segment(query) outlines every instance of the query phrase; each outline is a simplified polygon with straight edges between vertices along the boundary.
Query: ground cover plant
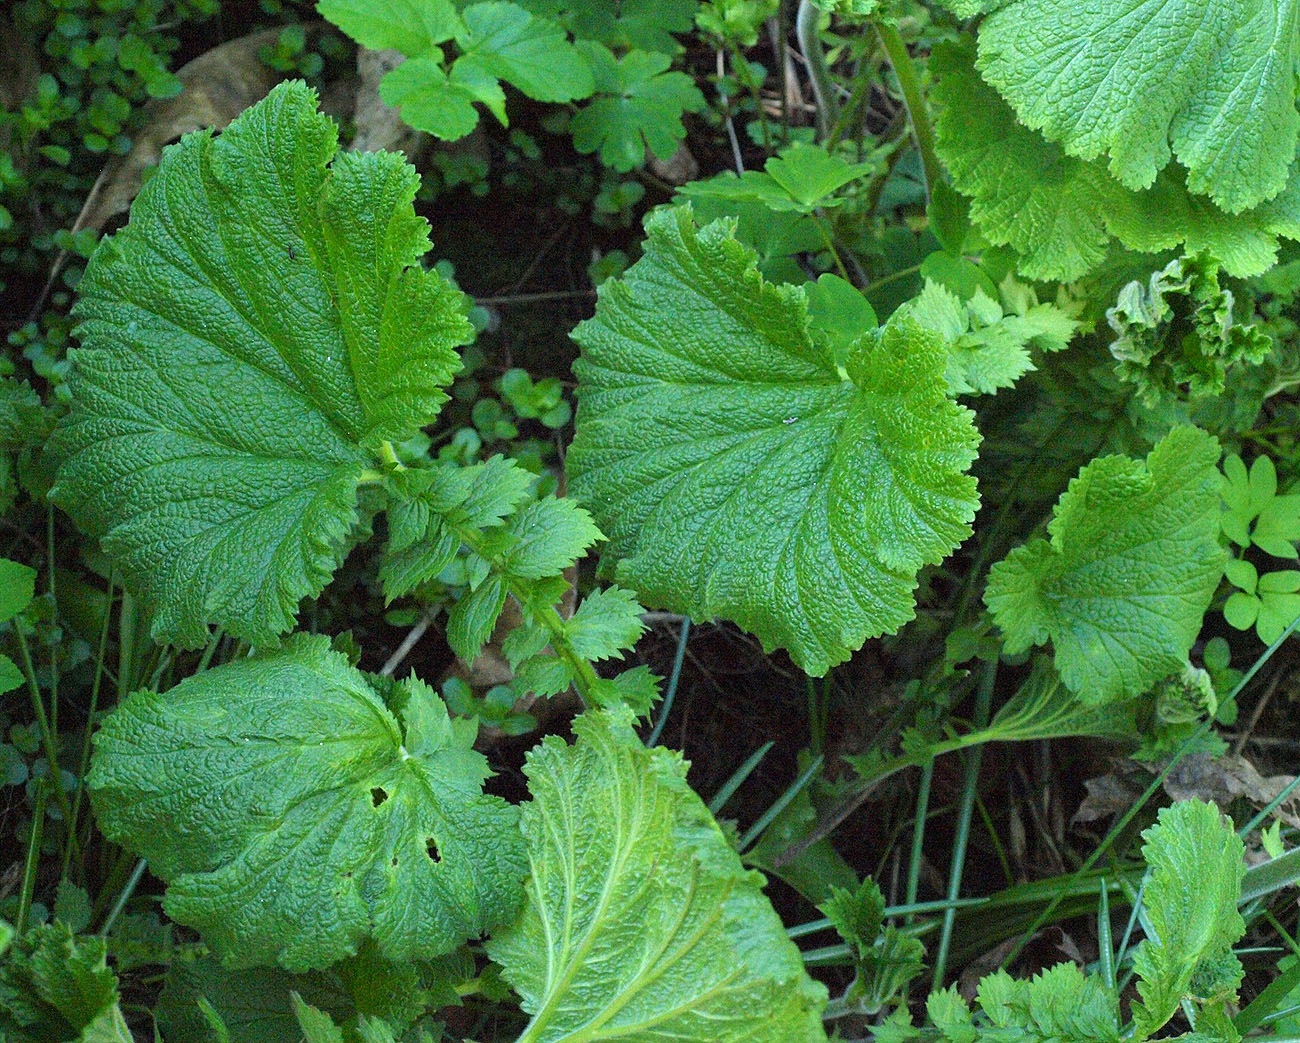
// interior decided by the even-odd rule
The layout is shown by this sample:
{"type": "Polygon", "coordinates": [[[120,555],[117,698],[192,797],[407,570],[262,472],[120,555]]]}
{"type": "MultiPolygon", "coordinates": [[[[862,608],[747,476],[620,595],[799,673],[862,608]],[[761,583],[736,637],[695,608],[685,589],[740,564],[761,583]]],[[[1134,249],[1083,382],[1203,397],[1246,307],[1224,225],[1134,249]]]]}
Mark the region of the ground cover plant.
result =
{"type": "Polygon", "coordinates": [[[1282,1041],[1300,1038],[1298,679],[1300,516],[1300,190],[1296,183],[1298,10],[1290,4],[1024,0],[320,0],[319,4],[26,0],[0,22],[14,74],[1,100],[0,245],[9,339],[0,379],[0,829],[0,1041],[600,1043],[604,1041],[1282,1041]]]}

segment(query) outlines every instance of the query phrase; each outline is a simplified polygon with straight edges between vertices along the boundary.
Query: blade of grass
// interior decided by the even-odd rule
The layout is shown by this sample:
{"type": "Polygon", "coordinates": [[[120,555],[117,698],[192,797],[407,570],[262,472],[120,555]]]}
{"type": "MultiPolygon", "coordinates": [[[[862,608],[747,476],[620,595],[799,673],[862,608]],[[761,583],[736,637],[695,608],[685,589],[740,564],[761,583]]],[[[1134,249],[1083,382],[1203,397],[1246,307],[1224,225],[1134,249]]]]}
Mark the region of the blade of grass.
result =
{"type": "Polygon", "coordinates": [[[688,617],[683,619],[674,661],[657,720],[645,743],[648,748],[657,744],[665,726],[675,698],[679,683],[691,627],[691,621],[688,617]]]}
{"type": "Polygon", "coordinates": [[[716,816],[726,804],[739,787],[743,784],[774,745],[774,741],[768,741],[757,750],[738,768],[733,773],[708,803],[709,810],[716,816]]]}

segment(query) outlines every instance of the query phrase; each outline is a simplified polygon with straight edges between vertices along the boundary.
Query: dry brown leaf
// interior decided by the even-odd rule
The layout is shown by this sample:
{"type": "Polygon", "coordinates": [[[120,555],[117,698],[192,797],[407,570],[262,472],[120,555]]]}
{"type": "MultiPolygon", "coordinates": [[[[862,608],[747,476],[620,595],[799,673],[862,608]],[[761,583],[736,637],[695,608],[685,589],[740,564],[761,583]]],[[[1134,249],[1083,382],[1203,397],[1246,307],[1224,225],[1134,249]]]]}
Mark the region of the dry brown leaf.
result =
{"type": "MultiPolygon", "coordinates": [[[[1294,776],[1281,775],[1265,777],[1243,756],[1229,753],[1217,757],[1207,753],[1187,755],[1176,765],[1164,781],[1164,789],[1173,800],[1198,799],[1216,804],[1225,809],[1235,800],[1244,799],[1257,807],[1263,807],[1272,801],[1294,780],[1294,776]]],[[[1299,799],[1294,795],[1276,809],[1274,813],[1292,826],[1300,827],[1299,799]]]]}

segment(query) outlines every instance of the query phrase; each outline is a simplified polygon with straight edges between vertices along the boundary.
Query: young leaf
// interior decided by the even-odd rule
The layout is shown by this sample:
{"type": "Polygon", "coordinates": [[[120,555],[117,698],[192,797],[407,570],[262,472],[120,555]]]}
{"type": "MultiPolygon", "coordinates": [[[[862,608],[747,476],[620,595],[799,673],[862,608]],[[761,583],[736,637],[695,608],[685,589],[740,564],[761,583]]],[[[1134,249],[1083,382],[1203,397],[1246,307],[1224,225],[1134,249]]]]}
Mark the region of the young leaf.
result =
{"type": "Polygon", "coordinates": [[[102,937],[77,937],[65,923],[57,922],[31,928],[15,942],[0,968],[0,1036],[13,1040],[60,1039],[130,1043],[131,1036],[120,1011],[117,975],[106,965],[107,945],[102,937]]]}
{"type": "Polygon", "coordinates": [[[1245,923],[1236,909],[1245,872],[1243,844],[1215,806],[1198,801],[1185,801],[1160,810],[1157,823],[1144,832],[1143,854],[1151,870],[1143,895],[1147,916],[1155,935],[1143,941],[1133,956],[1142,1003],[1134,1006],[1134,1021],[1140,1037],[1154,1033],[1172,1017],[1182,999],[1193,994],[1208,1003],[1234,999],[1243,971],[1230,947],[1245,934],[1245,923]]]}
{"type": "Polygon", "coordinates": [[[804,290],[767,284],[754,268],[754,254],[734,239],[732,226],[720,221],[697,231],[687,207],[652,216],[644,256],[623,278],[602,284],[596,315],[573,333],[582,347],[577,434],[568,458],[572,495],[589,504],[606,535],[619,579],[643,599],[704,620],[721,615],[758,634],[767,648],[785,647],[808,673],[822,674],[873,636],[892,631],[912,617],[916,570],[941,559],[966,537],[978,501],[969,468],[978,442],[971,414],[948,398],[943,376],[946,359],[941,340],[907,318],[858,338],[843,368],[811,336],[804,290]]]}
{"type": "Polygon", "coordinates": [[[995,1028],[1007,1030],[1005,1038],[1041,1041],[1056,1040],[1071,1043],[1116,1043],[1120,1038],[1118,1019],[1118,996],[1097,976],[1087,976],[1074,964],[1064,963],[1053,966],[1026,981],[1012,979],[1005,971],[998,971],[981,979],[977,994],[979,1006],[995,1028]]]}
{"type": "Polygon", "coordinates": [[[832,194],[852,181],[879,170],[876,163],[850,163],[820,146],[796,143],[767,160],[763,172],[750,170],[738,176],[726,173],[705,181],[692,182],[682,188],[681,194],[691,199],[717,198],[732,201],[760,203],[772,211],[809,214],[818,208],[839,206],[843,201],[832,194]]]}
{"type": "Polygon", "coordinates": [[[684,112],[698,112],[706,107],[705,99],[690,77],[680,71],[669,71],[673,60],[666,54],[634,50],[617,59],[608,48],[595,43],[577,45],[594,70],[595,96],[571,120],[574,146],[579,153],[599,152],[600,162],[616,171],[627,172],[645,162],[647,152],[661,160],[671,157],[686,134],[682,119],[684,112]]]}
{"type": "Polygon", "coordinates": [[[1069,155],[1090,159],[1109,153],[1109,172],[1130,189],[1149,188],[1175,155],[1187,172],[1190,191],[1210,196],[1223,210],[1237,214],[1276,196],[1288,181],[1300,131],[1295,70],[1300,57],[1300,3],[1295,0],[1087,0],[1010,0],[984,20],[979,33],[979,66],[985,78],[1010,102],[1021,122],[1062,144],[1069,155]]]}
{"type": "Polygon", "coordinates": [[[1107,319],[1117,338],[1109,349],[1118,362],[1117,371],[1121,379],[1135,386],[1144,399],[1153,406],[1163,398],[1181,396],[1185,385],[1187,395],[1194,398],[1223,394],[1228,368],[1238,364],[1256,364],[1263,361],[1274,347],[1268,335],[1253,326],[1235,323],[1233,294],[1220,286],[1217,263],[1204,254],[1176,259],[1151,276],[1148,285],[1132,282],[1121,291],[1116,305],[1107,311],[1107,319]]]}
{"type": "Polygon", "coordinates": [[[593,590],[585,597],[572,617],[565,621],[565,630],[573,650],[584,659],[594,662],[621,655],[625,649],[631,648],[647,628],[641,619],[642,610],[633,592],[614,586],[593,590]]]}
{"type": "Polygon", "coordinates": [[[1004,635],[1007,652],[1014,654],[1051,639],[1060,676],[1085,702],[1100,703],[1141,694],[1148,686],[1182,668],[1224,569],[1225,554],[1218,541],[1219,509],[1218,442],[1195,427],[1176,427],[1153,449],[1145,464],[1122,456],[1099,457],[1083,468],[1061,497],[1048,528],[1051,540],[1036,539],[1017,549],[991,570],[985,599],[1004,635]]]}
{"type": "Polygon", "coordinates": [[[938,80],[933,95],[941,107],[936,122],[939,150],[956,188],[972,199],[971,218],[992,244],[1012,246],[1021,256],[1019,271],[1028,278],[1074,280],[1101,265],[1113,238],[1136,251],[1157,252],[1183,245],[1188,254],[1206,249],[1221,260],[1229,274],[1245,277],[1262,273],[1276,262],[1279,236],[1300,239],[1300,179],[1294,165],[1288,168],[1288,181],[1276,197],[1242,214],[1227,214],[1205,198],[1189,194],[1177,166],[1166,169],[1148,190],[1135,191],[1116,181],[1101,162],[1075,158],[1018,121],[1008,104],[973,70],[973,48],[954,43],[936,48],[930,65],[938,80]]]}
{"type": "Polygon", "coordinates": [[[819,907],[851,950],[856,968],[855,978],[844,994],[843,1003],[848,1007],[872,1016],[894,1000],[921,971],[924,948],[920,940],[903,934],[891,925],[883,928],[884,898],[875,882],[868,877],[854,891],[832,887],[830,897],[819,907]]]}
{"type": "Polygon", "coordinates": [[[702,1040],[718,1043],[811,1043],[826,1040],[820,1017],[826,990],[806,976],[800,957],[761,890],[763,877],[744,868],[706,807],[687,785],[681,757],[662,748],[646,749],[631,728],[628,711],[590,711],[574,721],[575,746],[551,736],[529,754],[526,770],[534,800],[524,808],[522,823],[532,871],[523,918],[488,941],[488,950],[533,1017],[519,1043],[702,1040]]]}
{"type": "Polygon", "coordinates": [[[380,441],[407,439],[436,416],[459,361],[454,348],[472,337],[460,291],[415,263],[429,247],[425,224],[411,206],[419,176],[398,155],[337,153],[337,130],[302,83],[283,83],[214,138],[210,132],[193,133],[171,148],[134,204],[130,224],[100,245],[79,286],[82,349],[73,353],[72,411],[60,424],[49,449],[62,463],[52,495],[117,561],[128,583],[150,606],[154,638],[193,646],[205,641],[209,622],[258,644],[290,628],[300,599],[318,594],[342,559],[357,516],[357,489],[380,441]]]}
{"type": "Polygon", "coordinates": [[[1000,303],[978,289],[970,300],[964,301],[946,287],[927,278],[922,294],[900,306],[899,313],[910,316],[923,326],[943,336],[948,346],[946,378],[950,390],[954,395],[991,393],[1001,388],[1011,387],[1025,373],[1034,369],[1030,348],[1054,350],[1064,347],[1078,326],[1076,322],[1050,305],[1034,305],[1025,315],[1005,314],[1000,303]]]}
{"type": "Polygon", "coordinates": [[[452,723],[440,698],[417,680],[395,685],[400,723],[363,676],[320,637],[298,636],[277,652],[229,664],[192,677],[164,695],[138,691],[111,715],[98,733],[90,782],[99,823],[108,836],[139,851],[169,886],[164,907],[173,918],[202,930],[208,944],[231,966],[277,962],[293,972],[328,966],[373,937],[387,959],[433,958],[515,915],[525,868],[512,806],[480,792],[487,765],[472,749],[473,734],[452,723]]]}

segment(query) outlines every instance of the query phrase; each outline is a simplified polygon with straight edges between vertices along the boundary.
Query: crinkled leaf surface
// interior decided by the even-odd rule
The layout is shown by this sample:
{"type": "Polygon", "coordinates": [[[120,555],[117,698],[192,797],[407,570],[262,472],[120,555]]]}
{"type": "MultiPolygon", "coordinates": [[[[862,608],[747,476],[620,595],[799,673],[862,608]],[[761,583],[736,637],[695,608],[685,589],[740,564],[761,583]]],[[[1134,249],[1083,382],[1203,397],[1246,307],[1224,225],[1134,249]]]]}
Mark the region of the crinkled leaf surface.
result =
{"type": "Polygon", "coordinates": [[[1225,212],[1208,199],[1188,193],[1183,170],[1174,164],[1162,172],[1150,189],[1135,192],[1109,174],[1104,163],[1067,155],[1063,149],[1017,121],[1011,107],[973,71],[973,49],[958,44],[936,47],[930,67],[939,78],[933,94],[941,106],[936,121],[939,150],[958,190],[972,198],[971,217],[991,243],[1012,246],[1021,256],[1020,273],[1033,279],[1077,279],[1101,264],[1113,239],[1136,251],[1157,252],[1184,244],[1188,253],[1207,249],[1222,261],[1228,273],[1242,277],[1260,274],[1276,262],[1279,237],[1300,238],[1300,180],[1294,164],[1289,165],[1285,186],[1276,197],[1236,216],[1225,212]]]}
{"type": "Polygon", "coordinates": [[[595,97],[574,116],[571,125],[575,148],[581,153],[599,152],[601,163],[624,173],[645,162],[647,148],[654,157],[669,159],[686,135],[681,116],[688,111],[695,112],[705,108],[705,99],[688,74],[669,70],[673,60],[666,54],[634,50],[618,59],[603,45],[589,43],[578,47],[591,64],[595,77],[595,97]]]}
{"type": "Polygon", "coordinates": [[[202,930],[205,940],[230,966],[277,962],[293,972],[328,966],[373,937],[384,957],[399,960],[440,955],[515,915],[525,868],[514,808],[480,792],[487,764],[472,748],[473,734],[451,721],[441,700],[419,681],[399,684],[393,689],[401,720],[387,707],[370,683],[321,637],[298,636],[277,652],[229,664],[190,678],[165,694],[138,691],[111,715],[97,735],[91,785],[98,820],[107,835],[141,853],[169,884],[164,907],[174,919],[202,930]]]}
{"type": "Polygon", "coordinates": [[[1270,336],[1252,326],[1235,323],[1233,293],[1220,285],[1217,262],[1205,254],[1176,259],[1151,276],[1146,284],[1134,281],[1122,289],[1115,306],[1107,310],[1107,320],[1117,337],[1110,347],[1120,378],[1135,387],[1150,404],[1185,394],[1193,398],[1223,394],[1228,368],[1238,364],[1258,364],[1274,349],[1270,336]]]}
{"type": "Polygon", "coordinates": [[[115,557],[129,584],[149,603],[154,637],[193,646],[205,641],[209,622],[260,644],[291,628],[299,599],[319,593],[343,557],[357,514],[357,486],[380,440],[404,440],[436,416],[459,361],[454,348],[472,337],[460,292],[416,262],[429,247],[426,224],[411,207],[419,176],[398,155],[337,153],[337,128],[316,110],[314,93],[300,83],[281,84],[215,138],[208,132],[193,133],[169,150],[132,208],[131,222],[95,253],[79,286],[80,350],[73,353],[72,409],[55,434],[51,450],[63,461],[52,496],[115,557]]]}
{"type": "Polygon", "coordinates": [[[1296,112],[1297,59],[1300,54],[1300,0],[1010,0],[984,20],[979,35],[979,66],[985,78],[1010,102],[1022,122],[1063,145],[1068,154],[1090,160],[1108,153],[1110,172],[1129,189],[1149,188],[1174,156],[1188,172],[1189,189],[1235,214],[1275,197],[1288,182],[1300,130],[1300,115],[1296,112]]]}
{"type": "Polygon", "coordinates": [[[1214,438],[1194,427],[1176,427],[1154,448],[1145,463],[1121,456],[1099,457],[1083,468],[1060,499],[1048,529],[1050,540],[1036,539],[1015,550],[991,570],[985,598],[1005,636],[1006,651],[1013,654],[1051,639],[1061,678],[1087,702],[1096,703],[1139,694],[1160,679],[1181,670],[1221,576],[1227,555],[1219,544],[1219,445],[1214,438]]]}
{"type": "Polygon", "coordinates": [[[745,869],[704,804],[687,785],[682,758],[662,748],[646,749],[632,730],[628,711],[589,711],[574,722],[575,746],[551,736],[529,754],[526,770],[533,796],[522,817],[532,872],[522,919],[490,940],[487,947],[533,1019],[520,1038],[528,1043],[598,1043],[605,1040],[648,1043],[670,1040],[707,1040],[711,1043],[808,1043],[826,1040],[820,1017],[826,989],[807,977],[799,954],[762,891],[763,876],[745,869]]]}
{"type": "Polygon", "coordinates": [[[1234,993],[1241,981],[1242,967],[1230,949],[1245,933],[1245,924],[1237,908],[1245,872],[1243,843],[1215,806],[1193,799],[1160,810],[1157,823],[1144,832],[1143,854],[1151,870],[1144,892],[1144,902],[1155,937],[1143,941],[1133,956],[1142,1003],[1134,1006],[1135,1023],[1142,1036],[1156,1031],[1172,1017],[1183,997],[1193,995],[1212,1000],[1216,993],[1234,993]]]}
{"type": "Polygon", "coordinates": [[[925,563],[938,562],[967,536],[977,503],[973,478],[967,475],[978,441],[971,413],[950,400],[944,380],[946,353],[942,340],[907,318],[858,338],[843,368],[811,337],[805,291],[766,283],[725,221],[696,230],[688,207],[659,213],[649,221],[645,256],[621,279],[603,283],[595,317],[574,331],[582,347],[577,434],[567,460],[573,497],[586,501],[606,535],[618,578],[648,602],[701,618],[728,617],[759,636],[767,648],[785,647],[809,673],[822,674],[875,635],[894,630],[912,617],[916,571],[925,563]]]}

